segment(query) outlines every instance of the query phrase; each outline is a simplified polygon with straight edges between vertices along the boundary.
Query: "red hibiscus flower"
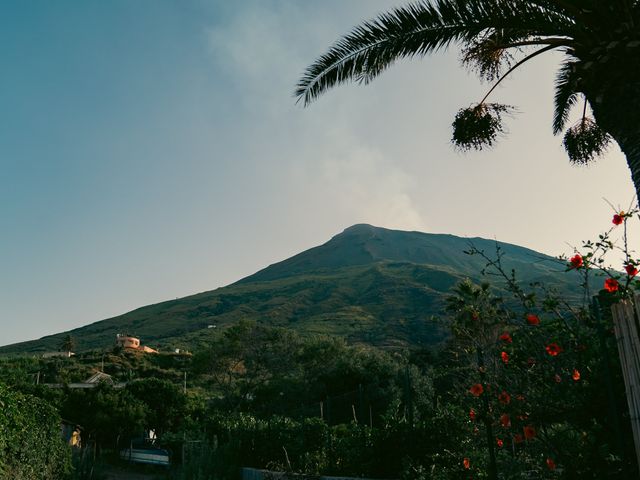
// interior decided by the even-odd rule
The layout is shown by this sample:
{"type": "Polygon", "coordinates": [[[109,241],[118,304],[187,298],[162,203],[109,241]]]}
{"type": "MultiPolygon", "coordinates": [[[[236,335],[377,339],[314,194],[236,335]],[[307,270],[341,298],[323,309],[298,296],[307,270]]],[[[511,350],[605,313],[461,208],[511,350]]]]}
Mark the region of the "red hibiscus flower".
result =
{"type": "Polygon", "coordinates": [[[612,221],[613,224],[615,225],[619,225],[623,223],[625,214],[622,211],[618,214],[614,214],[612,221]]]}
{"type": "Polygon", "coordinates": [[[511,335],[507,332],[505,332],[500,335],[499,339],[507,343],[512,343],[512,339],[511,335]]]}
{"type": "Polygon", "coordinates": [[[499,438],[497,438],[496,441],[497,446],[500,448],[502,448],[504,444],[503,440],[499,438]]]}
{"type": "Polygon", "coordinates": [[[464,457],[463,462],[464,469],[470,469],[470,462],[469,458],[465,458],[464,457]]]}
{"type": "Polygon", "coordinates": [[[577,269],[583,266],[583,257],[579,254],[577,254],[570,258],[570,268],[571,268],[577,269]]]}
{"type": "Polygon", "coordinates": [[[514,436],[514,442],[517,443],[522,443],[523,441],[524,440],[522,435],[518,434],[517,434],[515,435],[514,436]]]}
{"type": "Polygon", "coordinates": [[[526,426],[523,428],[524,436],[527,440],[533,439],[536,435],[536,431],[534,427],[529,425],[530,426],[526,426]]]}
{"type": "Polygon", "coordinates": [[[538,325],[540,324],[540,320],[538,316],[534,314],[528,314],[526,317],[528,324],[533,325],[538,325]]]}
{"type": "Polygon", "coordinates": [[[475,396],[475,397],[479,397],[484,391],[484,389],[482,385],[480,384],[475,384],[471,386],[469,390],[471,394],[475,396]]]}
{"type": "Polygon", "coordinates": [[[506,414],[502,414],[500,418],[500,423],[503,427],[508,428],[511,426],[511,423],[509,415],[505,413],[506,414]]]}
{"type": "Polygon", "coordinates": [[[628,264],[624,267],[627,274],[630,277],[634,277],[638,274],[638,270],[635,265],[631,264],[628,264]]]}
{"type": "Polygon", "coordinates": [[[474,409],[472,407],[469,412],[469,419],[470,417],[471,421],[475,421],[476,419],[476,415],[477,415],[474,409]]]}
{"type": "Polygon", "coordinates": [[[502,358],[503,363],[507,364],[509,361],[509,356],[507,352],[503,351],[502,351],[500,355],[501,355],[501,360],[502,358]]]}
{"type": "Polygon", "coordinates": [[[549,458],[546,459],[546,464],[549,470],[554,470],[556,469],[556,465],[553,459],[549,458]]]}
{"type": "Polygon", "coordinates": [[[511,400],[511,396],[505,391],[501,391],[503,392],[499,394],[498,399],[502,404],[509,404],[511,400]]]}
{"type": "Polygon", "coordinates": [[[580,370],[574,369],[572,373],[572,377],[574,381],[576,381],[580,380],[581,376],[581,375],[579,371],[580,370]]]}
{"type": "Polygon", "coordinates": [[[616,292],[619,288],[619,284],[617,280],[612,278],[608,278],[607,280],[606,278],[604,285],[604,289],[611,293],[616,292]]]}
{"type": "Polygon", "coordinates": [[[545,349],[549,355],[554,357],[556,356],[563,351],[562,348],[556,343],[555,342],[548,344],[545,348],[545,349]]]}

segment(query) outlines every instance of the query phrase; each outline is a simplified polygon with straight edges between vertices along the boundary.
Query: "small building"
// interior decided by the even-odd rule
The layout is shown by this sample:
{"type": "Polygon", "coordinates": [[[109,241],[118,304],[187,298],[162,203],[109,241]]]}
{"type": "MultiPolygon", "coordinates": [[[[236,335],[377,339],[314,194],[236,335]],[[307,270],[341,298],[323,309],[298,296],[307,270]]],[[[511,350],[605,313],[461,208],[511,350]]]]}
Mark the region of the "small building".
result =
{"type": "Polygon", "coordinates": [[[75,353],[70,351],[57,351],[55,352],[45,352],[42,354],[42,358],[53,358],[58,357],[65,358],[69,358],[75,355],[75,353]]]}
{"type": "Polygon", "coordinates": [[[85,384],[96,384],[103,383],[114,384],[113,378],[108,374],[101,371],[97,371],[90,377],[83,382],[85,384]]]}
{"type": "Polygon", "coordinates": [[[132,336],[117,334],[116,337],[116,345],[122,348],[132,350],[141,351],[145,353],[158,353],[158,351],[150,347],[141,345],[140,339],[132,336]]]}
{"type": "Polygon", "coordinates": [[[126,349],[136,349],[136,350],[140,348],[140,339],[133,337],[125,335],[117,334],[116,337],[116,345],[126,349]]]}

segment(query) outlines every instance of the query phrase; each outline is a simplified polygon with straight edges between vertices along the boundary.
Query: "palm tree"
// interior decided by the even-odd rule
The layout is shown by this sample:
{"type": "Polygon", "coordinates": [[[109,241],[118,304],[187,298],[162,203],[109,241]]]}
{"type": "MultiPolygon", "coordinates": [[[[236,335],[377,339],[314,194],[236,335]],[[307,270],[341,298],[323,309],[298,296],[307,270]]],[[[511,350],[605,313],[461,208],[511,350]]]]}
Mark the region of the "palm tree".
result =
{"type": "Polygon", "coordinates": [[[305,71],[294,94],[306,105],[333,86],[351,81],[367,84],[398,59],[421,57],[456,43],[461,47],[463,64],[477,72],[480,77],[495,83],[479,104],[459,111],[453,123],[453,145],[464,150],[491,147],[503,131],[502,118],[512,107],[486,101],[488,96],[505,77],[528,60],[550,51],[559,51],[564,54],[555,80],[555,106],[552,124],[554,135],[565,131],[563,143],[571,161],[580,164],[587,163],[604,152],[611,139],[616,141],[625,155],[637,193],[640,199],[640,0],[426,0],[394,9],[358,26],[349,34],[343,37],[305,71]],[[566,129],[570,111],[578,103],[582,109],[582,116],[578,123],[566,129]]]}

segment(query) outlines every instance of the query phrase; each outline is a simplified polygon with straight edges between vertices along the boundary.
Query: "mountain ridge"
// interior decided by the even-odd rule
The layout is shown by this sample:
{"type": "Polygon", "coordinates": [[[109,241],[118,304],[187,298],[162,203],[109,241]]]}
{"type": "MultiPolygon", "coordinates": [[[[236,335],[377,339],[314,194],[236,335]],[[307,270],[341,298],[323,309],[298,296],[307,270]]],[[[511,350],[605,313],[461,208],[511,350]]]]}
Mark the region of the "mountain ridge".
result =
{"type": "Polygon", "coordinates": [[[462,238],[454,235],[395,230],[364,224],[356,224],[343,230],[324,243],[269,266],[226,286],[184,297],[137,308],[127,313],[38,339],[0,347],[0,354],[31,353],[55,350],[65,336],[70,334],[77,338],[79,350],[108,347],[113,344],[116,333],[130,333],[141,337],[145,344],[162,348],[195,348],[206,343],[226,327],[242,320],[251,320],[294,329],[306,334],[330,334],[342,336],[349,341],[381,345],[404,346],[416,344],[436,344],[446,338],[446,331],[431,318],[442,311],[446,296],[451,287],[466,278],[479,281],[486,261],[478,256],[464,254],[472,245],[493,255],[497,245],[502,251],[507,272],[514,268],[526,283],[539,282],[557,286],[561,291],[570,291],[575,282],[571,275],[561,274],[563,269],[554,258],[521,246],[479,238],[462,238]]]}

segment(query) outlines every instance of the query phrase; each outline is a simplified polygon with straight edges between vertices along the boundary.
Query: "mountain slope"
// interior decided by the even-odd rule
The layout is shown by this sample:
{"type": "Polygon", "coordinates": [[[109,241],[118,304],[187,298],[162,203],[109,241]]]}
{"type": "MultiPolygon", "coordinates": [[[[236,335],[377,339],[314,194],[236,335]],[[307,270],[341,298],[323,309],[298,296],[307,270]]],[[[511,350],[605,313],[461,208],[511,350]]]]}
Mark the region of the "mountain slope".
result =
{"type": "MultiPolygon", "coordinates": [[[[480,238],[466,239],[450,235],[397,231],[362,224],[349,227],[326,243],[268,267],[231,285],[207,292],[140,308],[126,314],[62,333],[0,348],[0,353],[54,351],[68,333],[77,338],[78,350],[107,347],[113,344],[117,332],[140,336],[145,344],[166,348],[197,348],[226,326],[245,319],[296,329],[304,333],[328,333],[342,336],[353,342],[363,342],[379,345],[436,344],[447,334],[431,317],[441,313],[447,293],[454,285],[465,278],[480,280],[485,260],[462,253],[472,245],[495,256],[496,242],[480,238]]],[[[564,268],[552,258],[522,247],[500,243],[507,270],[515,269],[523,283],[542,282],[565,292],[575,292],[575,276],[561,272],[564,268]]]]}

